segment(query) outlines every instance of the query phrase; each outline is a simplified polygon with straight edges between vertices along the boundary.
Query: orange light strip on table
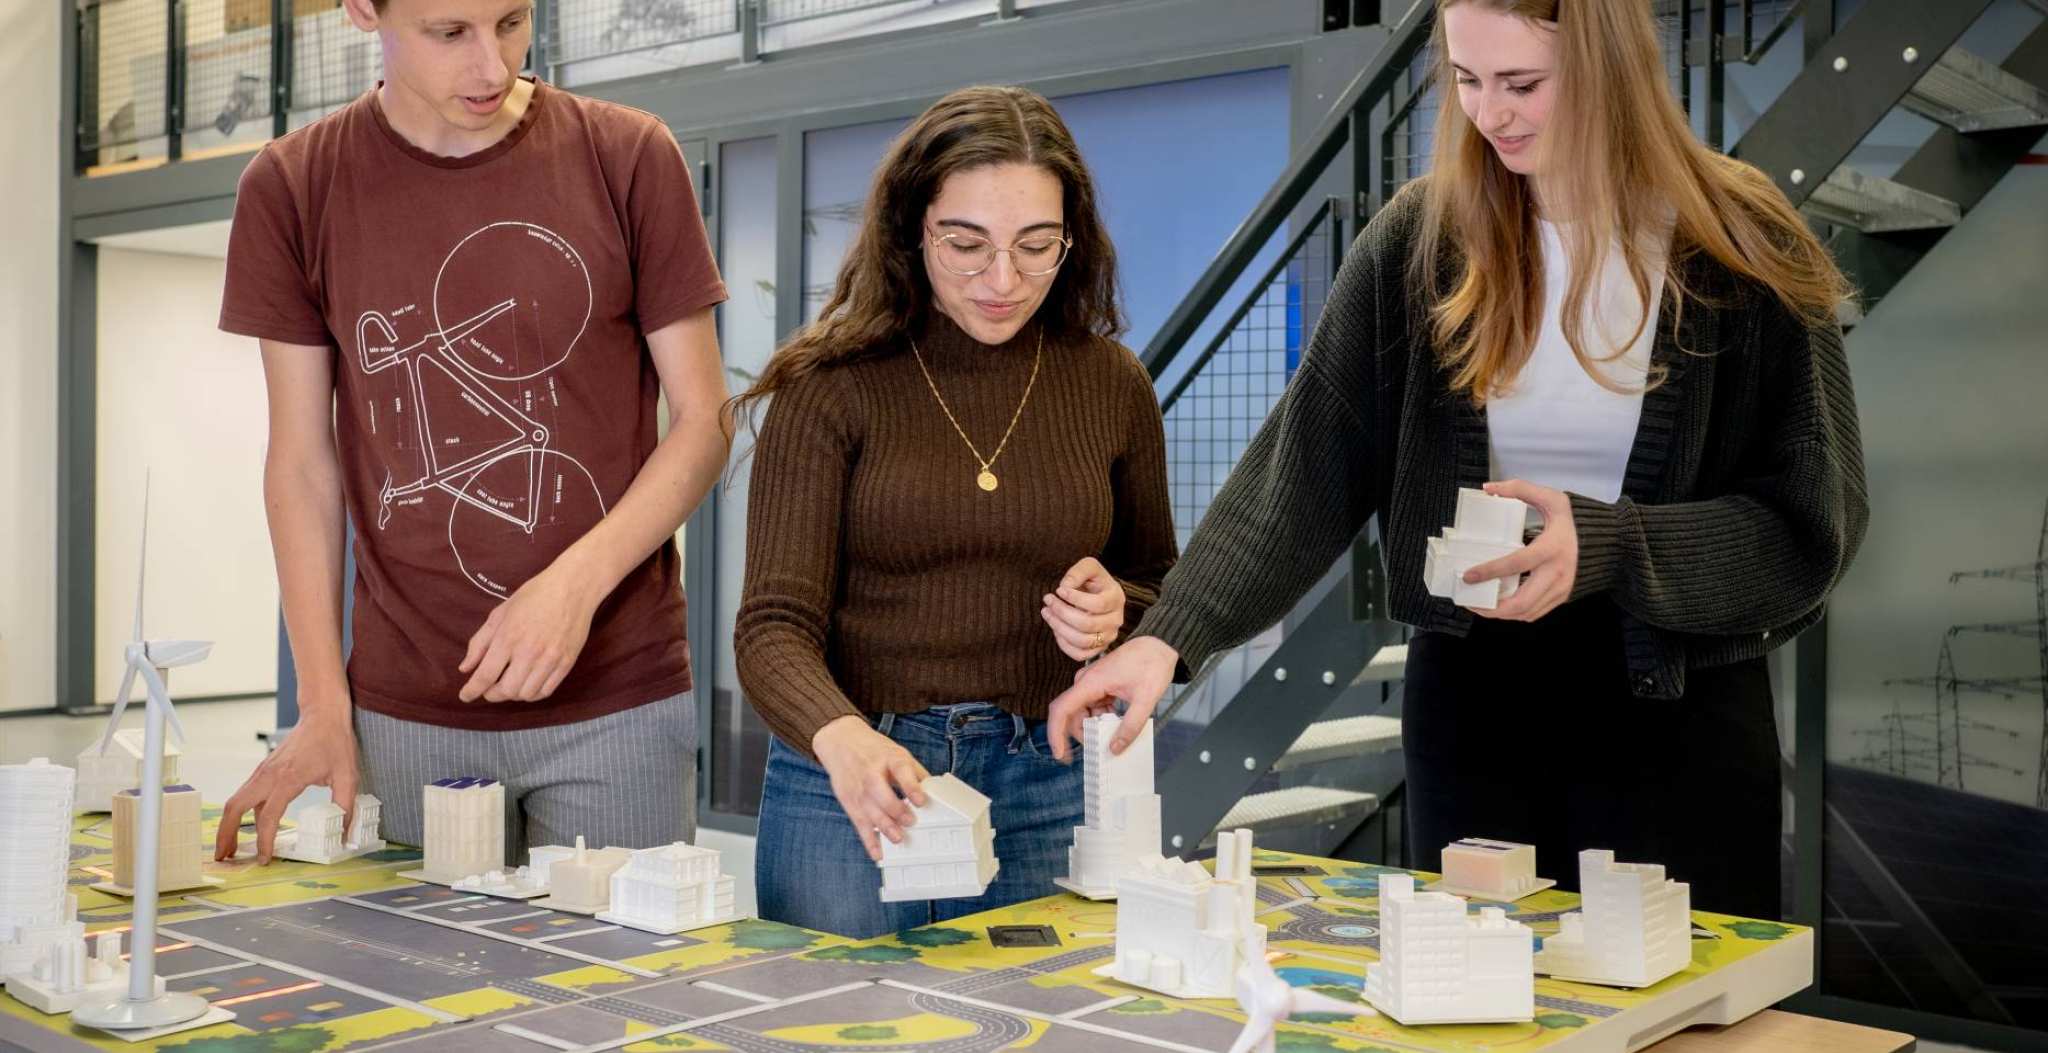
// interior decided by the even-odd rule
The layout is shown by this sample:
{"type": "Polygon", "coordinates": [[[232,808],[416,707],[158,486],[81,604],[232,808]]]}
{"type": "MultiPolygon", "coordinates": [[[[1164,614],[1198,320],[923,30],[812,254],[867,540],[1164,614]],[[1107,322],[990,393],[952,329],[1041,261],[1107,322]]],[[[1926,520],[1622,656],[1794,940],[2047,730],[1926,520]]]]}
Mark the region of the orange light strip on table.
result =
{"type": "Polygon", "coordinates": [[[297,985],[226,999],[211,1003],[215,1007],[224,1007],[276,996],[302,992],[323,986],[319,981],[309,981],[297,985]]]}

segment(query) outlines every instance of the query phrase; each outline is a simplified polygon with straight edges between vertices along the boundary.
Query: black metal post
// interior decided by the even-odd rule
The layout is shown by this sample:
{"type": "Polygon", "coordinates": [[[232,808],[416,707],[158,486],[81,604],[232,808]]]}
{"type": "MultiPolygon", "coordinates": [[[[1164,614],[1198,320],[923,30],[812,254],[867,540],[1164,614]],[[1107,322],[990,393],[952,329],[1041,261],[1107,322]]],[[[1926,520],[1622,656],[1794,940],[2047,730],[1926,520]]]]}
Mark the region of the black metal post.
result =
{"type": "Polygon", "coordinates": [[[752,64],[760,61],[760,9],[758,0],[738,0],[738,26],[741,39],[742,57],[742,64],[752,64]]]}
{"type": "Polygon", "coordinates": [[[185,56],[184,51],[184,24],[186,12],[183,0],[167,0],[167,19],[165,69],[165,129],[168,159],[175,162],[182,157],[182,134],[184,107],[185,56]]]}
{"type": "Polygon", "coordinates": [[[67,51],[72,61],[72,84],[66,94],[75,108],[72,120],[74,155],[73,172],[81,172],[96,163],[99,143],[99,31],[101,11],[98,2],[89,2],[77,8],[75,45],[67,51]]]}
{"type": "Polygon", "coordinates": [[[1803,10],[1804,17],[1803,30],[1803,61],[1810,62],[1818,53],[1827,40],[1833,35],[1835,28],[1835,0],[1808,0],[1803,10]]]}
{"type": "Polygon", "coordinates": [[[89,711],[95,706],[95,635],[97,396],[97,245],[71,240],[68,217],[59,254],[69,262],[60,278],[58,385],[57,546],[56,556],[57,658],[55,704],[67,712],[89,711]]]}
{"type": "Polygon", "coordinates": [[[289,116],[291,101],[292,54],[294,31],[294,14],[292,0],[272,0],[272,30],[270,71],[271,83],[272,131],[273,139],[289,132],[289,116]]]}
{"type": "Polygon", "coordinates": [[[1708,0],[1704,47],[1707,97],[1703,140],[1712,149],[1719,151],[1725,149],[1726,41],[1726,0],[1708,0]]]}

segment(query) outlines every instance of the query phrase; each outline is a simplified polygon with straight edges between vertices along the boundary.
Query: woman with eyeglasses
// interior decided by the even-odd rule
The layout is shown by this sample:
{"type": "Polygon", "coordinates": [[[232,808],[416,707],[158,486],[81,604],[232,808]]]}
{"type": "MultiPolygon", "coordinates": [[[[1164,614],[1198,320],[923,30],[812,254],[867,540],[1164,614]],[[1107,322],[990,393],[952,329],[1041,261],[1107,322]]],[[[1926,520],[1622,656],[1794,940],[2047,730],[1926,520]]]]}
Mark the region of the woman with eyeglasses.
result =
{"type": "Polygon", "coordinates": [[[821,316],[777,351],[756,384],[735,401],[740,411],[771,395],[754,450],[744,591],[735,633],[736,670],[747,698],[773,732],[760,809],[756,871],[760,917],[862,939],[1052,894],[1083,807],[1082,768],[1054,761],[1046,739],[1045,710],[1085,662],[1110,648],[1150,605],[1175,556],[1161,420],[1148,372],[1114,337],[1122,330],[1114,260],[1087,169],[1068,130],[1045,98],[1020,88],[970,87],[943,97],[892,142],[873,180],[860,229],[821,316]],[[979,898],[881,902],[881,839],[901,843],[925,778],[949,772],[990,798],[1000,873],[979,898]]]}

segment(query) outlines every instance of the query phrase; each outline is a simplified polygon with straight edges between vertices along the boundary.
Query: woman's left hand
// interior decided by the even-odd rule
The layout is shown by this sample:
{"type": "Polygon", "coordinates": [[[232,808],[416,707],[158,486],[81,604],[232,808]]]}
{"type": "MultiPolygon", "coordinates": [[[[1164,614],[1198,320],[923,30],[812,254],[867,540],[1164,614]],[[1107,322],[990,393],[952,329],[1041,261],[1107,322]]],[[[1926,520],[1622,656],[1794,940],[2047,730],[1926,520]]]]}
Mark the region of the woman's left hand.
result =
{"type": "Polygon", "coordinates": [[[1126,598],[1121,584],[1094,557],[1085,557],[1067,571],[1053,593],[1044,595],[1041,615],[1051,628],[1062,652],[1075,661],[1086,661],[1103,653],[1115,640],[1123,624],[1123,614],[1126,598]]]}
{"type": "Polygon", "coordinates": [[[1564,492],[1518,480],[1485,483],[1484,489],[1487,494],[1516,499],[1536,508],[1545,522],[1539,537],[1508,556],[1472,567],[1463,577],[1468,584],[1527,573],[1515,594],[1491,610],[1473,609],[1473,614],[1492,619],[1534,622],[1570,598],[1575,581],[1579,550],[1569,497],[1564,492]]]}

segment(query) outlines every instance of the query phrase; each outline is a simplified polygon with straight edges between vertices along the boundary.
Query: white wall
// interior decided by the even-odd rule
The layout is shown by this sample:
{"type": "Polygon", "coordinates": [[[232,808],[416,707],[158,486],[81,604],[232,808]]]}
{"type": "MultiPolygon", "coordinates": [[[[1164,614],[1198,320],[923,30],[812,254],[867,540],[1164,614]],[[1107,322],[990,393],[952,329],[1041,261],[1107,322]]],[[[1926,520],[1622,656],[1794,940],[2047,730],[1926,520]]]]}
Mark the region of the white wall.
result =
{"type": "Polygon", "coordinates": [[[0,0],[0,97],[8,100],[9,116],[0,122],[0,211],[11,245],[0,257],[0,651],[0,709],[43,708],[53,705],[55,636],[55,545],[57,281],[54,265],[58,234],[60,17],[66,6],[43,0],[0,0]]]}
{"type": "Polygon", "coordinates": [[[207,662],[178,671],[172,687],[178,697],[275,690],[277,590],[261,494],[261,476],[267,415],[256,342],[216,330],[224,268],[223,260],[102,246],[99,255],[99,375],[95,670],[99,700],[112,700],[121,672],[120,649],[131,635],[145,470],[150,473],[149,573],[145,631],[150,636],[214,640],[217,646],[207,662]]]}

